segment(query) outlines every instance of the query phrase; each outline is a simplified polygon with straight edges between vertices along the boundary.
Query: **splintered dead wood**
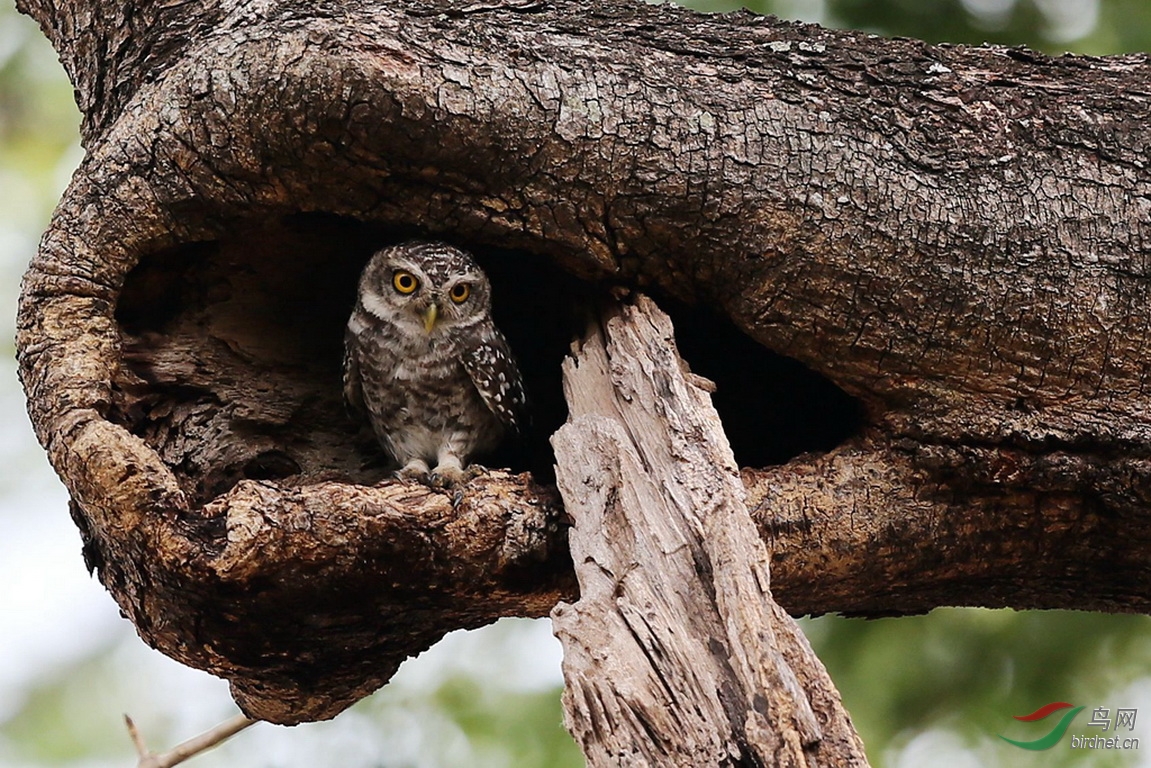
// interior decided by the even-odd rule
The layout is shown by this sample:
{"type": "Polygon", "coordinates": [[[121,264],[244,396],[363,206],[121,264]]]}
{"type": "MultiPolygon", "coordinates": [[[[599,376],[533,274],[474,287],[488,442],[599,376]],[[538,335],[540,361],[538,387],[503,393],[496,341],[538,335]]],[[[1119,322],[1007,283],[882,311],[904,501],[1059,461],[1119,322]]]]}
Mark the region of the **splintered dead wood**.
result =
{"type": "Polygon", "coordinates": [[[769,591],[767,551],[748,514],[737,467],[709,395],[696,385],[677,354],[670,320],[649,300],[643,297],[607,318],[564,365],[564,385],[570,420],[553,436],[559,489],[574,524],[569,541],[582,596],[576,604],[558,604],[552,614],[555,631],[564,646],[565,720],[592,765],[714,766],[721,765],[865,766],[863,747],[833,685],[794,621],[775,603],[769,591]]]}

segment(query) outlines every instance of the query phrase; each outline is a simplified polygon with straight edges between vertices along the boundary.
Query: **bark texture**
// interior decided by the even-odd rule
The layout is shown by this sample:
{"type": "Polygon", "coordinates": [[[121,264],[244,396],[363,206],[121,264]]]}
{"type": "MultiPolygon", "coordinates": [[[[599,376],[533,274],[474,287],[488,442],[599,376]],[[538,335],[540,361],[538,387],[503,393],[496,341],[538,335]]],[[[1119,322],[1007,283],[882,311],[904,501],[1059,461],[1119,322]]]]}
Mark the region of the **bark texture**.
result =
{"type": "MultiPolygon", "coordinates": [[[[771,546],[776,597],[790,612],[911,613],[946,604],[1146,611],[1151,605],[1149,362],[1151,67],[1146,56],[1051,58],[1019,49],[930,46],[737,14],[717,17],[629,2],[387,2],[18,0],[53,42],[79,93],[86,155],[25,278],[18,327],[20,370],[36,432],[71,493],[90,561],[148,643],[232,679],[249,714],[285,722],[328,716],[385,678],[403,656],[449,629],[512,613],[539,615],[573,583],[547,473],[492,476],[454,498],[390,483],[337,403],[340,326],[369,243],[419,233],[479,250],[486,265],[504,264],[509,288],[528,285],[509,331],[526,370],[544,382],[542,431],[563,421],[551,341],[557,311],[588,282],[632,285],[715,310],[757,346],[723,367],[732,381],[763,357],[789,356],[858,400],[863,417],[834,449],[742,470],[753,515],[771,546]],[[276,544],[237,571],[222,566],[235,539],[276,544]],[[320,595],[341,595],[321,627],[308,625],[320,595]],[[451,538],[461,504],[483,535],[451,538]]],[[[754,396],[722,413],[734,442],[770,403],[754,396]]]]}
{"type": "Polygon", "coordinates": [[[556,633],[564,645],[566,724],[583,748],[590,766],[825,766],[839,768],[867,765],[862,746],[825,671],[794,620],[771,598],[767,550],[748,514],[743,484],[716,410],[677,354],[671,320],[643,296],[595,329],[563,367],[570,421],[554,435],[558,486],[574,525],[569,533],[581,599],[551,611],[556,633]]]}

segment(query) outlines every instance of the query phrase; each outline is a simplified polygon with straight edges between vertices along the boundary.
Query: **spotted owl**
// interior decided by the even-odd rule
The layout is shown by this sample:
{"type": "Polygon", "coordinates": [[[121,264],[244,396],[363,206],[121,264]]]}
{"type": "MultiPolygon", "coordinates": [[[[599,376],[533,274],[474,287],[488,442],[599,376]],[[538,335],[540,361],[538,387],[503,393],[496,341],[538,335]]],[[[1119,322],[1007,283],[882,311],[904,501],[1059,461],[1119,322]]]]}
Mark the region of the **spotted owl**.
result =
{"type": "Polygon", "coordinates": [[[521,376],[506,340],[491,318],[491,287],[487,277],[468,253],[443,243],[409,242],[375,252],[360,277],[357,299],[345,332],[344,397],[350,408],[366,416],[383,448],[400,464],[399,475],[449,485],[462,481],[470,458],[495,448],[504,436],[520,429],[526,405],[521,376]]]}

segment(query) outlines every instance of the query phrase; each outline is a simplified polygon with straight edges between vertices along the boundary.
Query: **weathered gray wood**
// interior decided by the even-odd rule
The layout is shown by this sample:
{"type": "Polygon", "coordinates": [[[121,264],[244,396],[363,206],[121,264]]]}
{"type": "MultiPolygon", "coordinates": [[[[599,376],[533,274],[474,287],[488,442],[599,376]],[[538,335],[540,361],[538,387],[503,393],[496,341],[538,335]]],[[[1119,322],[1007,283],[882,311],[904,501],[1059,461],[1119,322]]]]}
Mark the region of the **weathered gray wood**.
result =
{"type": "Polygon", "coordinates": [[[670,321],[650,300],[640,297],[591,333],[565,365],[565,389],[571,418],[554,436],[558,487],[574,525],[569,535],[580,591],[579,602],[557,606],[551,613],[556,633],[564,646],[566,724],[583,747],[590,766],[849,766],[866,764],[862,749],[828,676],[794,622],[770,597],[767,551],[747,512],[744,487],[710,397],[686,375],[677,353],[670,321]]]}

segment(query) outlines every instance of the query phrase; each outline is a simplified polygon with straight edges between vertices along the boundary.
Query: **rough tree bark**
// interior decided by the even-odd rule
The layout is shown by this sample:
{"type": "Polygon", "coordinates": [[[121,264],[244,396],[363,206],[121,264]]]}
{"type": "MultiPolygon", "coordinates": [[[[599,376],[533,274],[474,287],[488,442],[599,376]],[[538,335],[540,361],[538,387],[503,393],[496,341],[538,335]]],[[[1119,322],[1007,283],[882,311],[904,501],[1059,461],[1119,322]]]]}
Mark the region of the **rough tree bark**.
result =
{"type": "MultiPolygon", "coordinates": [[[[589,282],[628,284],[714,309],[759,345],[753,355],[729,362],[730,374],[770,352],[798,360],[858,400],[863,418],[833,449],[742,470],[750,508],[771,549],[774,592],[789,612],[910,613],[945,604],[1145,611],[1151,604],[1151,554],[1145,522],[1151,479],[1147,381],[1151,130],[1148,57],[1050,58],[1021,49],[930,46],[741,15],[712,16],[628,2],[328,2],[18,0],[54,44],[77,89],[86,155],[25,278],[18,328],[19,365],[35,430],[70,491],[89,560],[145,640],[187,663],[227,676],[247,713],[283,723],[330,716],[385,681],[401,659],[451,629],[515,613],[539,616],[574,587],[555,496],[544,475],[493,473],[456,497],[389,483],[339,409],[338,339],[366,242],[419,232],[478,249],[510,249],[511,282],[540,274],[539,303],[562,304],[574,285],[542,264],[589,282]]],[[[539,307],[519,327],[529,341],[549,326],[539,307]]],[[[519,348],[527,369],[547,368],[550,351],[519,348]]],[[[725,416],[731,434],[762,401],[725,416]]]]}
{"type": "Polygon", "coordinates": [[[748,514],[738,468],[709,395],[679,358],[669,318],[643,296],[604,319],[564,365],[564,386],[570,410],[569,421],[554,436],[558,486],[572,520],[571,549],[580,588],[580,601],[552,609],[553,625],[564,647],[566,725],[582,746],[590,766],[676,766],[680,768],[727,766],[774,766],[856,768],[867,764],[863,749],[829,677],[795,621],[771,598],[767,551],[748,514]]]}

